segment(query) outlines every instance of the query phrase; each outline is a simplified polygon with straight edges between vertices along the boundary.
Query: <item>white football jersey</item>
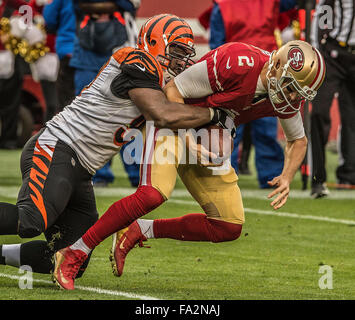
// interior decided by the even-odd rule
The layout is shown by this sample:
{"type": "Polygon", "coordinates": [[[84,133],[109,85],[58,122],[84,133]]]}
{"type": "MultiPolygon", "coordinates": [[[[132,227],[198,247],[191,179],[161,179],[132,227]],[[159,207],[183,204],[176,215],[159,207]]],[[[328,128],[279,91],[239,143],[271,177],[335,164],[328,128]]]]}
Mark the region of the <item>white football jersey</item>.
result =
{"type": "MultiPolygon", "coordinates": [[[[113,82],[119,75],[123,76],[121,67],[122,61],[126,63],[128,55],[134,63],[133,66],[139,68],[138,72],[142,72],[144,65],[144,54],[151,60],[153,57],[142,50],[130,48],[125,48],[116,52],[102,68],[97,76],[74,100],[71,104],[65,107],[63,111],[58,114],[45,124],[50,133],[71,147],[76,153],[82,165],[92,174],[105,165],[119,150],[122,145],[122,140],[120,140],[122,129],[137,127],[143,123],[144,119],[140,111],[128,97],[119,97],[114,93],[112,88],[113,82]]],[[[158,72],[162,74],[160,66],[154,59],[158,72]]],[[[159,73],[159,79],[157,85],[160,89],[162,84],[159,73]]],[[[140,88],[144,86],[140,81],[140,88]]],[[[127,65],[132,66],[128,61],[127,65]]],[[[130,83],[128,80],[123,83],[130,83]]],[[[150,83],[147,87],[151,87],[150,83]]]]}

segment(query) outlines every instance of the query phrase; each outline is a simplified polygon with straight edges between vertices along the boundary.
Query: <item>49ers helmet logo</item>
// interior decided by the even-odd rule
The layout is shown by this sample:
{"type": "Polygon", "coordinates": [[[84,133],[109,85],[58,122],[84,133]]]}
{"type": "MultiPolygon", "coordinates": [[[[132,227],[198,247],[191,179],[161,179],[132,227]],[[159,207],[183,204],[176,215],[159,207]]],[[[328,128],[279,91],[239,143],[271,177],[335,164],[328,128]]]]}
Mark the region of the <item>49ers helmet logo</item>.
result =
{"type": "Polygon", "coordinates": [[[294,47],[290,49],[288,53],[288,60],[291,59],[290,65],[292,69],[296,71],[300,71],[303,68],[304,64],[304,56],[303,52],[300,48],[296,47],[294,47]]]}

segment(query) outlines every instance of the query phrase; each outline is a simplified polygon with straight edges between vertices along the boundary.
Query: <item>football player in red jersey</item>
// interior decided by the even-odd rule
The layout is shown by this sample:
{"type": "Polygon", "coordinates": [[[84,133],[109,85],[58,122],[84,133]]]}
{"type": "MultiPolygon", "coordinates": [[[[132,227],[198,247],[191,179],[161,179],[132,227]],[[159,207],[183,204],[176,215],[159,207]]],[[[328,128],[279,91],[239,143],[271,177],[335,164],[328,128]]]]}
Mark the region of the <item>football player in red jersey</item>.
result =
{"type": "MultiPolygon", "coordinates": [[[[116,275],[122,275],[125,258],[134,245],[150,238],[168,238],[189,241],[208,241],[217,242],[233,240],[239,238],[244,220],[244,213],[240,191],[237,185],[237,177],[234,170],[230,168],[220,175],[213,175],[213,169],[196,164],[168,164],[151,163],[143,161],[141,165],[141,182],[135,194],[115,202],[98,221],[84,236],[71,246],[56,253],[57,262],[54,274],[57,281],[63,288],[74,289],[74,275],[91,250],[108,236],[121,229],[114,238],[113,249],[113,267],[116,275]],[[188,190],[201,206],[205,213],[188,214],[178,218],[149,220],[139,218],[154,209],[168,199],[174,187],[177,172],[188,190]],[[144,187],[149,193],[141,194],[144,187]]],[[[307,143],[300,112],[303,101],[313,99],[322,83],[325,75],[324,59],[317,50],[304,41],[292,41],[271,54],[260,49],[243,43],[230,43],[217,48],[206,55],[197,63],[177,76],[163,88],[171,101],[190,102],[203,107],[221,107],[229,109],[234,115],[234,121],[236,125],[267,116],[274,116],[278,117],[286,135],[285,162],[282,174],[268,183],[275,189],[269,194],[269,198],[277,197],[270,202],[274,209],[280,209],[287,201],[290,189],[290,184],[305,155],[307,143]]],[[[159,142],[153,143],[147,140],[143,157],[152,157],[159,147],[159,142]]]]}

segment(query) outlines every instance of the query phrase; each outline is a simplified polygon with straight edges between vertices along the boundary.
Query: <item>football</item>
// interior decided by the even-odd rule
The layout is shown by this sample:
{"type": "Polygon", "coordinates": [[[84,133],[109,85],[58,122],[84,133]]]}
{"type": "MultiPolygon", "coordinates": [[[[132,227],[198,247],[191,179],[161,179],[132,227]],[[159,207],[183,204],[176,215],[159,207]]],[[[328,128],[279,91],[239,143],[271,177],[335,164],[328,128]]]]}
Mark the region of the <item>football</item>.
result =
{"type": "Polygon", "coordinates": [[[198,131],[197,144],[203,146],[204,149],[209,151],[213,155],[215,156],[213,160],[210,156],[209,159],[210,163],[207,165],[214,165],[218,166],[223,164],[224,161],[230,157],[233,150],[233,139],[228,129],[224,129],[217,125],[209,125],[202,128],[198,131]]]}

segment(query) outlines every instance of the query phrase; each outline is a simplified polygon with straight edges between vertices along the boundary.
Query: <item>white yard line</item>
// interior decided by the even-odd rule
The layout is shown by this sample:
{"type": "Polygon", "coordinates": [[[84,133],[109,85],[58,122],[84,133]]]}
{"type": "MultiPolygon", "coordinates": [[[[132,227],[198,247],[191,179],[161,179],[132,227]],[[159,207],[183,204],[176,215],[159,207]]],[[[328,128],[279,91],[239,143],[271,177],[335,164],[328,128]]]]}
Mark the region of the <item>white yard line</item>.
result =
{"type": "MultiPolygon", "coordinates": [[[[121,296],[126,298],[144,300],[160,300],[159,298],[142,295],[139,295],[131,293],[119,291],[102,289],[100,288],[81,286],[76,286],[76,290],[79,290],[91,292],[99,294],[115,296],[121,296]]],[[[22,278],[19,276],[11,275],[3,273],[0,273],[0,277],[9,278],[7,279],[15,280],[19,280],[22,278]]],[[[38,283],[52,284],[53,285],[52,281],[37,279],[33,279],[33,282],[38,283]]]]}
{"type": "MultiPolygon", "coordinates": [[[[263,215],[268,215],[286,217],[307,220],[311,220],[329,222],[350,225],[355,225],[355,220],[351,220],[332,218],[321,216],[316,216],[304,214],[289,213],[285,212],[268,210],[262,210],[250,208],[245,208],[245,212],[253,213],[263,215]]],[[[131,188],[96,188],[94,193],[98,196],[103,197],[117,197],[117,200],[125,196],[132,194],[137,189],[131,188]]],[[[192,205],[199,205],[192,199],[190,194],[186,190],[178,189],[172,193],[172,198],[167,201],[170,203],[192,205]],[[176,197],[189,197],[191,200],[176,199],[176,197]]],[[[355,199],[355,191],[351,190],[347,190],[341,191],[335,190],[326,198],[335,200],[348,199],[355,199]]],[[[267,200],[267,194],[271,191],[267,190],[241,190],[243,198],[254,198],[267,200]]],[[[17,195],[19,188],[14,186],[4,187],[6,186],[0,186],[0,197],[2,196],[10,198],[17,198],[17,195]]],[[[306,198],[310,199],[309,191],[292,190],[290,194],[290,198],[302,199],[306,198]]],[[[313,201],[323,201],[322,199],[313,201]]]]}
{"type": "MultiPolygon", "coordinates": [[[[122,188],[118,187],[112,188],[95,188],[95,195],[102,197],[115,197],[120,198],[131,194],[135,192],[136,188],[122,188]]],[[[351,199],[355,200],[355,190],[331,190],[330,195],[326,198],[324,200],[342,200],[351,199]]],[[[257,190],[249,189],[245,189],[241,188],[241,191],[243,198],[254,198],[263,200],[267,200],[267,196],[270,190],[261,189],[257,190]]],[[[14,186],[0,186],[0,197],[5,197],[12,198],[16,199],[19,191],[20,187],[14,186]]],[[[309,190],[304,191],[300,190],[291,190],[290,195],[290,199],[311,199],[309,190]]],[[[187,190],[183,189],[175,189],[173,192],[172,197],[191,197],[187,190]]],[[[324,201],[321,199],[317,199],[316,201],[324,201]]]]}
{"type": "MultiPolygon", "coordinates": [[[[322,216],[304,215],[277,211],[267,210],[261,210],[249,208],[244,208],[245,212],[258,214],[263,215],[271,215],[277,217],[277,216],[293,218],[299,219],[320,221],[337,223],[342,224],[351,225],[355,225],[355,220],[351,220],[332,218],[322,216]]],[[[193,205],[198,205],[197,202],[188,200],[171,199],[167,201],[178,204],[193,205]]]]}

